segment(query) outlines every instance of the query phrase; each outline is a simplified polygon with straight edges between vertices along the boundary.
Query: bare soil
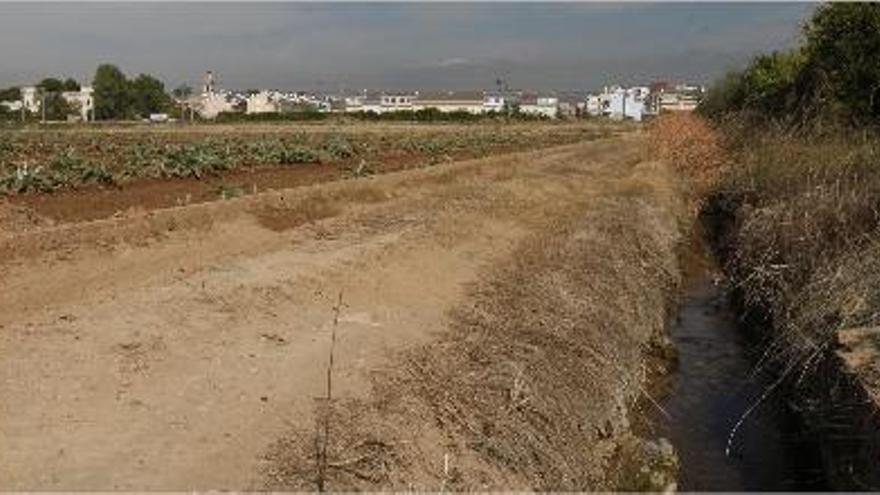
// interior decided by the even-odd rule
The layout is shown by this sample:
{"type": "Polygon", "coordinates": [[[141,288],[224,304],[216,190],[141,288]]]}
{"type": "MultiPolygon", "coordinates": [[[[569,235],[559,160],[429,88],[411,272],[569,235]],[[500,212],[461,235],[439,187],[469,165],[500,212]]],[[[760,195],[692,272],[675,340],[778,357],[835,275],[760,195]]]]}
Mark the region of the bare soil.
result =
{"type": "Polygon", "coordinates": [[[677,284],[678,196],[663,165],[642,162],[642,137],[632,136],[453,163],[435,167],[149,211],[134,209],[106,219],[53,225],[3,204],[0,209],[19,226],[0,235],[0,470],[1,490],[65,490],[316,489],[315,425],[331,417],[327,489],[609,488],[608,471],[619,440],[628,435],[627,411],[642,392],[644,354],[659,343],[669,296],[677,284]],[[331,334],[335,328],[333,399],[324,401],[331,334]],[[333,307],[342,293],[339,326],[333,326],[333,307]]]}

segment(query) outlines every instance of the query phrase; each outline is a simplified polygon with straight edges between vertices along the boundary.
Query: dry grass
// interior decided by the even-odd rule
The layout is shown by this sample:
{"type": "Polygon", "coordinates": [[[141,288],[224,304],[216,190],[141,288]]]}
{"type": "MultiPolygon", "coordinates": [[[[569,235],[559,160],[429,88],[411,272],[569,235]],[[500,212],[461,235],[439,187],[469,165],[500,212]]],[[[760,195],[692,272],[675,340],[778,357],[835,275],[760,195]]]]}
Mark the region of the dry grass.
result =
{"type": "Polygon", "coordinates": [[[880,172],[876,167],[880,141],[854,142],[841,138],[812,142],[778,134],[753,144],[739,156],[738,167],[726,178],[721,192],[736,206],[736,223],[727,240],[729,248],[728,270],[741,287],[747,303],[765,308],[774,327],[804,334],[834,336],[824,328],[802,324],[799,313],[835,306],[834,299],[819,301],[811,296],[817,308],[803,306],[804,291],[815,291],[820,279],[845,267],[853,259],[849,253],[860,251],[875,240],[880,222],[880,172]]]}
{"type": "MultiPolygon", "coordinates": [[[[771,324],[778,329],[790,327],[788,320],[800,320],[795,313],[812,310],[794,302],[804,300],[803,290],[816,291],[817,277],[834,272],[851,258],[850,254],[871,243],[880,222],[880,172],[876,165],[880,152],[880,141],[841,137],[809,139],[774,130],[760,134],[727,129],[724,152],[716,148],[723,139],[698,117],[677,115],[668,120],[663,119],[653,129],[655,149],[688,179],[705,186],[705,171],[711,171],[711,189],[701,191],[708,202],[704,211],[708,220],[722,223],[716,243],[728,273],[743,295],[746,305],[766,311],[771,324]],[[677,146],[690,147],[694,150],[666,151],[677,146]]],[[[812,329],[799,325],[799,331],[825,333],[823,329],[812,329]]]]}
{"type": "MultiPolygon", "coordinates": [[[[734,123],[722,131],[732,166],[721,166],[723,173],[706,194],[704,213],[725,268],[740,295],[747,319],[762,331],[767,343],[762,364],[776,370],[777,383],[826,443],[826,459],[832,483],[847,490],[880,487],[876,458],[864,458],[865,445],[880,445],[880,427],[872,418],[877,409],[858,397],[877,395],[880,383],[875,372],[879,354],[874,355],[872,365],[854,373],[841,367],[836,353],[843,330],[880,326],[880,298],[876,295],[880,279],[880,179],[880,138],[847,135],[799,136],[777,129],[749,130],[734,123]]],[[[701,168],[714,169],[719,161],[698,150],[666,154],[689,177],[702,187],[701,168]]],[[[680,122],[693,127],[691,131],[656,126],[655,136],[667,144],[656,146],[660,151],[686,142],[669,134],[700,135],[708,128],[694,116],[680,122]]]]}
{"type": "Polygon", "coordinates": [[[704,119],[689,113],[665,114],[652,123],[649,134],[651,149],[655,156],[670,163],[682,174],[688,177],[694,187],[694,197],[699,198],[704,196],[716,186],[724,171],[726,162],[726,154],[718,134],[704,119]]]}
{"type": "MultiPolygon", "coordinates": [[[[556,207],[537,230],[468,290],[466,299],[451,312],[448,331],[435,341],[398,356],[374,381],[373,398],[336,408],[334,424],[348,424],[347,430],[335,432],[329,454],[332,464],[354,459],[350,469],[329,469],[327,485],[331,490],[396,489],[438,490],[533,489],[546,490],[613,489],[620,482],[615,465],[623,438],[631,438],[627,413],[644,394],[645,356],[665,346],[665,319],[680,281],[678,258],[683,207],[671,183],[669,170],[657,163],[617,165],[594,169],[589,178],[596,187],[564,210],[556,207]]],[[[311,489],[315,462],[304,443],[309,436],[298,434],[279,443],[271,456],[268,487],[275,489],[311,489]]]]}

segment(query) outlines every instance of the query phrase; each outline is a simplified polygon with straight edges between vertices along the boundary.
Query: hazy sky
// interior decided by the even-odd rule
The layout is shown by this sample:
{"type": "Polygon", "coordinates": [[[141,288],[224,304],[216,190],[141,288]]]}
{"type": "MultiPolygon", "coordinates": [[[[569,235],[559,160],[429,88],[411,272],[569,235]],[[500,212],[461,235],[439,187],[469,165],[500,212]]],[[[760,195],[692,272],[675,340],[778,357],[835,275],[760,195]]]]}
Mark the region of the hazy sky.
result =
{"type": "Polygon", "coordinates": [[[791,46],[799,38],[799,27],[815,5],[795,3],[683,4],[574,4],[518,3],[446,4],[158,3],[104,3],[18,4],[0,3],[0,86],[30,82],[48,75],[70,75],[87,82],[99,62],[113,62],[129,74],[148,72],[160,76],[170,88],[186,81],[196,87],[205,69],[214,69],[221,87],[236,88],[266,87],[334,90],[364,88],[489,89],[497,77],[506,75],[511,87],[534,89],[590,89],[617,81],[628,83],[659,78],[707,81],[758,52],[791,46]]]}

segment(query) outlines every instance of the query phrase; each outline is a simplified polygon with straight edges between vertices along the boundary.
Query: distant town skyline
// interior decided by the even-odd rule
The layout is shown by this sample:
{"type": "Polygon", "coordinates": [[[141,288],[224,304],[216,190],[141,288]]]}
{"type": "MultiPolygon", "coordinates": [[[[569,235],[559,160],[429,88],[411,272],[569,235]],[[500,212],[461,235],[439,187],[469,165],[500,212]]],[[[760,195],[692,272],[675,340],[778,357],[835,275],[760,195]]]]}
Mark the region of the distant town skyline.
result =
{"type": "Polygon", "coordinates": [[[30,83],[49,76],[72,76],[87,83],[100,63],[114,63],[129,75],[148,72],[161,78],[170,89],[185,82],[197,89],[205,70],[214,70],[220,87],[298,89],[331,92],[369,88],[398,89],[492,89],[497,78],[506,78],[511,87],[523,89],[570,90],[598,88],[606,84],[674,80],[707,83],[728,69],[745,63],[753,54],[791,47],[798,40],[801,24],[816,5],[804,3],[712,3],[524,4],[484,3],[478,4],[206,3],[5,3],[0,6],[0,86],[30,83]]]}

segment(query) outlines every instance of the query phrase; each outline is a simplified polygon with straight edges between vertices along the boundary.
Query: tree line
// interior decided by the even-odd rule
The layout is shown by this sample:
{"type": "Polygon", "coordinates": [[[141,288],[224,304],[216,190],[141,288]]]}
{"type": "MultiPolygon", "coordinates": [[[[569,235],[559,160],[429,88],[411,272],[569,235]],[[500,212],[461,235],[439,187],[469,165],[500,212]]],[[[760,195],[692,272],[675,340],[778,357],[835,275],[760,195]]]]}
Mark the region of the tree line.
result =
{"type": "MultiPolygon", "coordinates": [[[[96,69],[92,82],[94,105],[94,118],[98,120],[120,120],[142,118],[154,113],[171,112],[175,107],[174,100],[166,91],[164,83],[152,75],[142,73],[130,79],[117,66],[110,64],[102,64],[96,69]]],[[[45,112],[45,118],[49,120],[62,120],[75,111],[61,95],[68,91],[79,91],[82,87],[72,78],[60,78],[50,77],[42,80],[35,85],[45,112]]],[[[18,86],[0,90],[0,101],[16,101],[21,99],[21,90],[18,86]]],[[[189,96],[191,90],[182,86],[174,91],[175,95],[181,97],[189,96]]],[[[6,114],[7,119],[15,116],[5,107],[0,104],[0,117],[6,114]]]]}
{"type": "Polygon", "coordinates": [[[744,69],[731,71],[713,85],[698,109],[702,113],[716,120],[735,115],[777,122],[797,128],[877,126],[880,122],[880,3],[830,3],[820,5],[802,28],[802,41],[794,49],[756,56],[744,69]]]}

